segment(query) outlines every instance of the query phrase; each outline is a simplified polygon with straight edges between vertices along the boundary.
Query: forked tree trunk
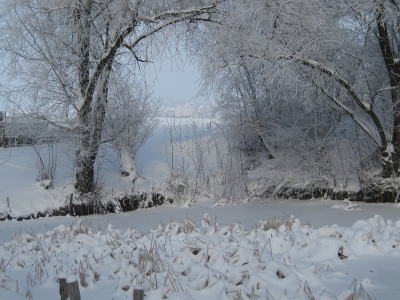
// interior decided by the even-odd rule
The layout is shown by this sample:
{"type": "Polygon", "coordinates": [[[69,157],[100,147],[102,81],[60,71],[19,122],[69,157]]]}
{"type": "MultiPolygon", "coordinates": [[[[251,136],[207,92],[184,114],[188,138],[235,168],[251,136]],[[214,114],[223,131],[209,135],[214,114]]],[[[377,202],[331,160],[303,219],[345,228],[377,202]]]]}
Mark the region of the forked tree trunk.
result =
{"type": "MultiPolygon", "coordinates": [[[[90,75],[90,44],[91,12],[93,1],[89,0],[80,2],[74,13],[75,22],[77,34],[78,54],[81,59],[78,66],[79,86],[82,99],[81,107],[78,107],[78,126],[76,130],[77,151],[76,152],[76,176],[75,188],[79,193],[84,194],[94,192],[96,188],[95,183],[95,162],[100,147],[108,97],[108,86],[112,65],[118,46],[115,46],[101,61],[90,75]]],[[[122,43],[121,37],[118,45],[122,43]]]]}
{"type": "Polygon", "coordinates": [[[96,99],[91,99],[90,102],[93,105],[84,106],[79,112],[78,116],[80,124],[78,128],[77,135],[76,170],[76,179],[75,188],[79,193],[84,194],[94,192],[96,188],[95,183],[95,162],[102,140],[102,135],[108,99],[108,85],[111,72],[112,60],[107,62],[107,66],[100,77],[98,90],[96,99]]]}

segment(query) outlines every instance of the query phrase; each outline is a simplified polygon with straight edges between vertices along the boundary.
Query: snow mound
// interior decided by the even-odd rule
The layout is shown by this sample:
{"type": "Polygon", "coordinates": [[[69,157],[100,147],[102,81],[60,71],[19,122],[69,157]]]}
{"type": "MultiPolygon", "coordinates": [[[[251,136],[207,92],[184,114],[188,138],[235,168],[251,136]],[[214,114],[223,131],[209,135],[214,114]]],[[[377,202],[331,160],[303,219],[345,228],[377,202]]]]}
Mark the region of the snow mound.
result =
{"type": "Polygon", "coordinates": [[[332,208],[336,209],[351,210],[361,210],[361,209],[358,204],[354,203],[347,199],[343,200],[342,204],[333,205],[332,208]]]}
{"type": "Polygon", "coordinates": [[[1,267],[0,272],[0,289],[5,289],[15,300],[23,294],[36,299],[55,299],[59,297],[57,279],[78,280],[83,299],[123,299],[131,297],[134,288],[145,289],[145,299],[310,299],[348,299],[352,294],[368,300],[368,288],[375,288],[369,277],[357,278],[362,284],[358,287],[355,281],[346,289],[352,279],[334,269],[345,267],[344,261],[366,259],[373,256],[400,256],[400,221],[395,222],[376,216],[370,219],[357,221],[349,229],[335,225],[314,228],[292,216],[287,216],[284,220],[274,219],[258,222],[249,230],[245,229],[239,221],[223,227],[211,223],[206,213],[202,229],[193,220],[173,221],[166,225],[162,224],[144,235],[133,228],[122,231],[110,224],[104,229],[93,229],[89,224],[79,220],[77,224],[61,225],[44,234],[20,233],[11,241],[0,244],[1,267]]]}

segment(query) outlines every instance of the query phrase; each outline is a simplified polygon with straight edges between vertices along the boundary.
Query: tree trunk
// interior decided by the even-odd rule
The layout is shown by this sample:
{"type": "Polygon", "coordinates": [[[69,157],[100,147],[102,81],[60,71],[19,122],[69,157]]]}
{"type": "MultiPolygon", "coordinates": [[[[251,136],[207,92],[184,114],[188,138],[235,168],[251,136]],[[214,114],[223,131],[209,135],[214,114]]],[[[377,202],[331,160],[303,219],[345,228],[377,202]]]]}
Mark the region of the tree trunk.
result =
{"type": "Polygon", "coordinates": [[[76,133],[77,146],[76,155],[76,180],[75,187],[79,193],[86,194],[94,191],[94,166],[99,146],[96,145],[94,136],[91,132],[91,130],[97,131],[102,130],[102,126],[99,125],[92,129],[93,116],[91,119],[90,115],[93,113],[88,106],[79,112],[78,117],[80,124],[76,133]]]}
{"type": "Polygon", "coordinates": [[[95,183],[95,163],[101,141],[106,111],[109,78],[117,47],[110,52],[108,56],[103,59],[91,76],[89,60],[90,56],[90,18],[92,1],[81,2],[81,6],[75,11],[75,22],[78,34],[78,50],[81,61],[78,67],[79,83],[80,93],[82,98],[80,103],[81,107],[78,107],[78,119],[79,125],[76,132],[77,136],[76,167],[76,177],[75,188],[79,193],[84,194],[94,192],[96,188],[95,183]]]}
{"type": "MultiPolygon", "coordinates": [[[[393,100],[394,104],[393,113],[393,125],[392,144],[387,147],[390,147],[386,149],[382,149],[382,155],[381,153],[383,164],[382,178],[396,177],[400,176],[400,109],[399,100],[393,100]]],[[[393,98],[393,94],[398,94],[398,92],[392,92],[392,99],[399,99],[399,97],[393,98]]]]}
{"type": "Polygon", "coordinates": [[[386,9],[382,1],[379,5],[377,16],[377,24],[379,36],[378,37],[380,49],[388,74],[391,91],[391,98],[393,106],[393,124],[392,145],[388,145],[387,149],[382,149],[383,167],[382,177],[386,178],[391,177],[398,177],[400,174],[399,166],[400,168],[400,98],[400,65],[398,61],[396,61],[390,40],[390,37],[385,19],[386,9]]]}
{"type": "Polygon", "coordinates": [[[80,123],[80,127],[77,133],[77,144],[78,148],[76,154],[76,180],[75,187],[79,193],[85,194],[87,193],[94,192],[96,188],[95,183],[95,169],[94,171],[95,162],[102,140],[102,135],[108,97],[108,83],[111,72],[112,60],[110,60],[107,65],[103,73],[100,77],[98,90],[96,98],[91,100],[92,106],[86,106],[79,112],[78,116],[80,123]]]}
{"type": "Polygon", "coordinates": [[[94,171],[95,155],[89,156],[81,155],[82,151],[77,149],[77,158],[76,163],[77,167],[75,188],[79,193],[86,194],[95,191],[94,180],[94,171]]]}

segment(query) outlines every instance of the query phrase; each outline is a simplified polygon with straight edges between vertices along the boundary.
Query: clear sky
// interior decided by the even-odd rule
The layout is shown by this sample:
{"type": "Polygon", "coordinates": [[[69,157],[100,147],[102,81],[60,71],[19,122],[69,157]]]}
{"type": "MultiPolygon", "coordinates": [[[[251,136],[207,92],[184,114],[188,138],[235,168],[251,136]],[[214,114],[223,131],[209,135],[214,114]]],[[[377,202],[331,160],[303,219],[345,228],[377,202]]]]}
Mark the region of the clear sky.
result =
{"type": "Polygon", "coordinates": [[[184,62],[173,62],[166,60],[163,62],[156,62],[149,69],[147,78],[150,86],[153,86],[154,96],[161,99],[163,107],[173,107],[179,104],[191,101],[195,103],[200,104],[205,101],[205,97],[199,96],[200,87],[201,83],[200,74],[192,63],[188,61],[184,62]]]}
{"type": "MultiPolygon", "coordinates": [[[[201,83],[200,80],[200,74],[193,65],[189,61],[183,62],[172,62],[166,59],[164,62],[156,61],[153,66],[150,66],[147,71],[148,84],[153,87],[153,96],[160,99],[163,107],[174,107],[178,104],[185,103],[191,101],[195,103],[200,104],[205,101],[205,97],[197,96],[199,92],[201,83]]],[[[3,110],[3,106],[2,99],[0,99],[0,110],[3,110]]],[[[0,85],[4,83],[2,76],[0,76],[0,85]]]]}
{"type": "MultiPolygon", "coordinates": [[[[159,56],[156,57],[153,63],[146,63],[145,69],[148,86],[152,87],[154,97],[161,100],[163,107],[174,107],[178,104],[190,102],[201,104],[208,100],[207,97],[199,95],[199,93],[201,86],[201,77],[192,60],[189,59],[186,55],[185,49],[180,49],[176,51],[172,48],[165,51],[170,53],[170,57],[168,54],[159,56]]],[[[0,93],[1,91],[1,85],[5,84],[3,74],[0,74],[0,93]]],[[[0,94],[0,110],[4,110],[3,100],[0,94]]]]}

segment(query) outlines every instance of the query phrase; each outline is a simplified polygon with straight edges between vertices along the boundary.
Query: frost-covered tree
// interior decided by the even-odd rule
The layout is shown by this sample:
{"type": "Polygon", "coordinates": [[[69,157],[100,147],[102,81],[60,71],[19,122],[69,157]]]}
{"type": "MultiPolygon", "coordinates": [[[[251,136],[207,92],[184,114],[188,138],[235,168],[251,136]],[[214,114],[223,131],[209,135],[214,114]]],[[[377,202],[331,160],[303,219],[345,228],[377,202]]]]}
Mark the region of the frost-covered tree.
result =
{"type": "MultiPolygon", "coordinates": [[[[358,53],[346,53],[347,56],[355,56],[358,67],[353,69],[358,72],[357,81],[353,82],[346,80],[346,77],[333,74],[323,68],[321,70],[326,73],[346,91],[361,110],[367,115],[377,134],[377,143],[380,148],[383,167],[382,177],[400,176],[400,26],[400,2],[396,0],[370,0],[366,1],[354,0],[343,0],[343,6],[346,11],[350,24],[348,26],[353,36],[360,37],[356,39],[362,46],[358,53]]],[[[332,94],[328,94],[332,101],[336,100],[332,94]]]]}
{"type": "Polygon", "coordinates": [[[400,80],[399,37],[400,5],[397,0],[342,0],[336,1],[304,0],[281,0],[277,1],[259,0],[239,0],[230,2],[224,21],[207,31],[202,41],[207,46],[202,54],[205,59],[202,67],[206,78],[212,81],[224,74],[228,68],[237,74],[244,58],[250,70],[258,70],[260,65],[269,65],[258,73],[256,78],[263,81],[260,86],[276,89],[292,98],[297,97],[305,103],[313,100],[305,90],[319,90],[327,106],[347,115],[376,145],[379,150],[383,168],[382,177],[400,176],[400,102],[399,96],[400,80]]]}
{"type": "MultiPolygon", "coordinates": [[[[282,157],[282,153],[293,152],[298,158],[296,164],[303,170],[309,170],[318,175],[325,175],[328,169],[327,159],[334,134],[338,127],[342,114],[328,106],[324,105],[322,93],[308,85],[305,89],[293,89],[291,84],[280,83],[272,81],[268,82],[264,75],[269,67],[274,67],[269,64],[260,64],[250,69],[252,58],[242,59],[240,66],[229,66],[218,78],[215,83],[218,87],[215,92],[217,96],[216,101],[221,119],[231,138],[231,142],[236,141],[236,146],[247,153],[251,163],[258,161],[258,157],[267,157],[271,159],[277,156],[282,157]]],[[[291,168],[297,168],[293,164],[291,168]]]]}
{"type": "MultiPolygon", "coordinates": [[[[250,9],[257,9],[252,6],[256,2],[238,1],[232,3],[231,11],[227,7],[228,15],[222,24],[218,24],[205,31],[204,39],[199,42],[204,48],[198,46],[200,56],[204,59],[201,63],[205,77],[206,86],[213,86],[222,120],[230,132],[236,136],[234,140],[239,142],[239,147],[254,157],[263,152],[272,158],[282,151],[286,151],[290,148],[300,155],[304,168],[313,168],[321,176],[321,169],[326,169],[326,163],[327,147],[332,138],[332,133],[336,126],[341,113],[333,111],[331,107],[325,107],[321,101],[321,93],[307,80],[303,77],[298,75],[297,70],[285,61],[280,65],[275,60],[263,59],[248,53],[260,40],[247,40],[253,34],[254,39],[258,39],[257,35],[252,33],[252,23],[259,23],[260,28],[268,29],[268,19],[251,15],[247,21],[244,15],[250,9]]],[[[267,13],[264,6],[259,14],[267,13]]]]}
{"type": "Polygon", "coordinates": [[[75,187],[79,193],[87,193],[94,190],[94,165],[99,147],[104,141],[102,134],[108,108],[110,85],[118,74],[113,68],[117,65],[131,68],[147,61],[168,42],[168,36],[164,38],[161,33],[179,23],[186,22],[209,21],[220,3],[220,0],[194,0],[190,1],[170,0],[161,1],[157,0],[45,0],[1,0],[0,4],[3,10],[1,48],[8,53],[7,59],[10,63],[8,67],[15,84],[13,101],[26,111],[35,111],[38,116],[46,120],[55,115],[62,115],[74,120],[72,130],[76,137],[76,180],[75,187]]]}
{"type": "Polygon", "coordinates": [[[138,77],[135,81],[130,80],[131,77],[126,74],[119,74],[111,84],[109,94],[109,108],[106,116],[104,132],[104,138],[111,140],[113,145],[120,155],[121,173],[124,176],[128,176],[132,181],[136,179],[138,175],[136,171],[135,161],[135,157],[139,149],[152,133],[158,121],[157,117],[158,115],[159,102],[152,98],[151,90],[147,85],[145,79],[139,81],[138,77]]]}

